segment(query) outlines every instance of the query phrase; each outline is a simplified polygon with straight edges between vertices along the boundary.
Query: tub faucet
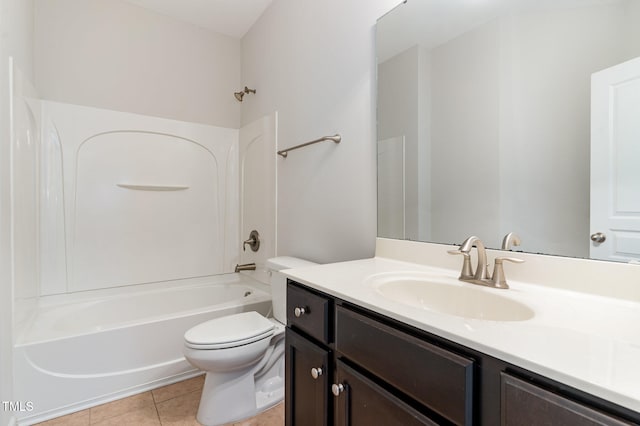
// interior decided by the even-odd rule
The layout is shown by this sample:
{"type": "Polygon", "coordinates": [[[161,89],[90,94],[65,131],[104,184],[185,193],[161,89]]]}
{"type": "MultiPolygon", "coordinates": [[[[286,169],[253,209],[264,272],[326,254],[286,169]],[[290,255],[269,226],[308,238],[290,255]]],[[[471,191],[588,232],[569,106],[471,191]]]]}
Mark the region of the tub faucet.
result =
{"type": "Polygon", "coordinates": [[[248,263],[246,264],[237,264],[235,267],[235,271],[236,273],[242,271],[256,270],[256,264],[254,263],[248,263]]]}
{"type": "Polygon", "coordinates": [[[251,249],[251,250],[255,252],[259,250],[260,246],[260,239],[259,234],[257,230],[252,230],[250,233],[249,239],[245,240],[243,243],[243,251],[246,251],[246,246],[248,245],[251,249]]]}

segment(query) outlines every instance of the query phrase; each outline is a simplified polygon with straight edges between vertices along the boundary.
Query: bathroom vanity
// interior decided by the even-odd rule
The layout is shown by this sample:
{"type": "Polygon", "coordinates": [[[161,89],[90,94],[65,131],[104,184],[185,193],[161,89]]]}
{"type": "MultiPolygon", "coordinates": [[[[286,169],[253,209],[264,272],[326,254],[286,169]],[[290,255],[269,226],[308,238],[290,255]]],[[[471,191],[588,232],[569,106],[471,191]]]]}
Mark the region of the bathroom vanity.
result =
{"type": "MultiPolygon", "coordinates": [[[[640,404],[637,359],[632,357],[636,341],[629,352],[615,345],[585,354],[581,345],[591,346],[601,343],[599,330],[586,330],[594,335],[582,343],[574,339],[579,333],[563,330],[554,335],[553,326],[548,326],[548,312],[535,300],[548,300],[551,296],[568,299],[556,301],[578,319],[583,314],[579,312],[593,302],[590,297],[562,290],[538,288],[517,283],[507,290],[469,288],[480,305],[486,303],[478,295],[489,292],[499,292],[499,297],[506,297],[506,292],[513,292],[512,302],[521,302],[532,308],[533,316],[510,321],[509,315],[521,315],[518,311],[504,313],[505,318],[489,320],[480,318],[477,310],[464,317],[422,307],[412,306],[397,298],[391,300],[380,291],[380,278],[411,275],[420,277],[453,276],[450,286],[467,289],[468,283],[455,284],[455,272],[381,258],[290,270],[287,299],[286,364],[286,425],[393,425],[448,425],[531,425],[542,424],[585,425],[600,424],[609,425],[640,424],[640,404]],[[614,351],[624,353],[620,358],[597,360],[599,354],[611,356],[614,351]],[[609,377],[599,379],[599,367],[608,371],[609,377]]],[[[556,325],[571,330],[571,323],[556,325]]],[[[558,307],[549,301],[551,310],[558,307]]]]}

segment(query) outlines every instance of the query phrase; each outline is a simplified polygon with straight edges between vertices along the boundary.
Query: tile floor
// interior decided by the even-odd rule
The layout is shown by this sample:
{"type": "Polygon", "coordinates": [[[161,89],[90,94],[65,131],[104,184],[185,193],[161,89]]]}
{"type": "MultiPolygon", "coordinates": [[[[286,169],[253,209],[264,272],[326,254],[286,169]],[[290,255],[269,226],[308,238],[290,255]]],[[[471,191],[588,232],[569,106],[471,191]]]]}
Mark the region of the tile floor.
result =
{"type": "MultiPolygon", "coordinates": [[[[91,408],[65,416],[53,419],[39,424],[45,426],[86,426],[90,425],[147,426],[157,425],[166,426],[197,426],[196,414],[204,380],[204,375],[187,380],[91,408]]],[[[284,426],[284,404],[282,403],[255,417],[233,424],[233,426],[284,426]]]]}

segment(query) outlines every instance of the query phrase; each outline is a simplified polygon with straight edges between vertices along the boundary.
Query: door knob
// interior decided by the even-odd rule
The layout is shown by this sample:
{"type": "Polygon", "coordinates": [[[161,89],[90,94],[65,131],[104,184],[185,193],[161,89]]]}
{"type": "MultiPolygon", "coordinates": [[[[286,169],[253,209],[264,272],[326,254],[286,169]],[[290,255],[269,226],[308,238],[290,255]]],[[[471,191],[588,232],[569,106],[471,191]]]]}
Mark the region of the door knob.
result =
{"type": "Polygon", "coordinates": [[[591,240],[596,243],[601,243],[605,242],[606,238],[606,236],[605,234],[601,232],[599,232],[592,234],[590,237],[591,240]]]}
{"type": "Polygon", "coordinates": [[[343,384],[332,384],[332,392],[334,396],[339,396],[344,390],[345,389],[343,384]]]}
{"type": "Polygon", "coordinates": [[[313,378],[314,379],[318,379],[323,373],[323,372],[322,368],[315,368],[315,367],[311,369],[311,375],[313,378]]]}

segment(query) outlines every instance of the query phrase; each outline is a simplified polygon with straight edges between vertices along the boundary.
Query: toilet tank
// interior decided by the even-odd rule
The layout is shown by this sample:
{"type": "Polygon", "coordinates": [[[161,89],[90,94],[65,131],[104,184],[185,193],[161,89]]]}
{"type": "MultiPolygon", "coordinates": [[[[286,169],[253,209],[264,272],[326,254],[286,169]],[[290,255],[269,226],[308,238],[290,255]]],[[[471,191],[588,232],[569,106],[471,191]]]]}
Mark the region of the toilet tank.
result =
{"type": "Polygon", "coordinates": [[[283,256],[274,258],[268,259],[266,263],[266,267],[270,273],[270,282],[273,302],[273,315],[275,319],[286,325],[286,276],[279,271],[286,269],[317,265],[317,263],[294,257],[283,256]]]}

